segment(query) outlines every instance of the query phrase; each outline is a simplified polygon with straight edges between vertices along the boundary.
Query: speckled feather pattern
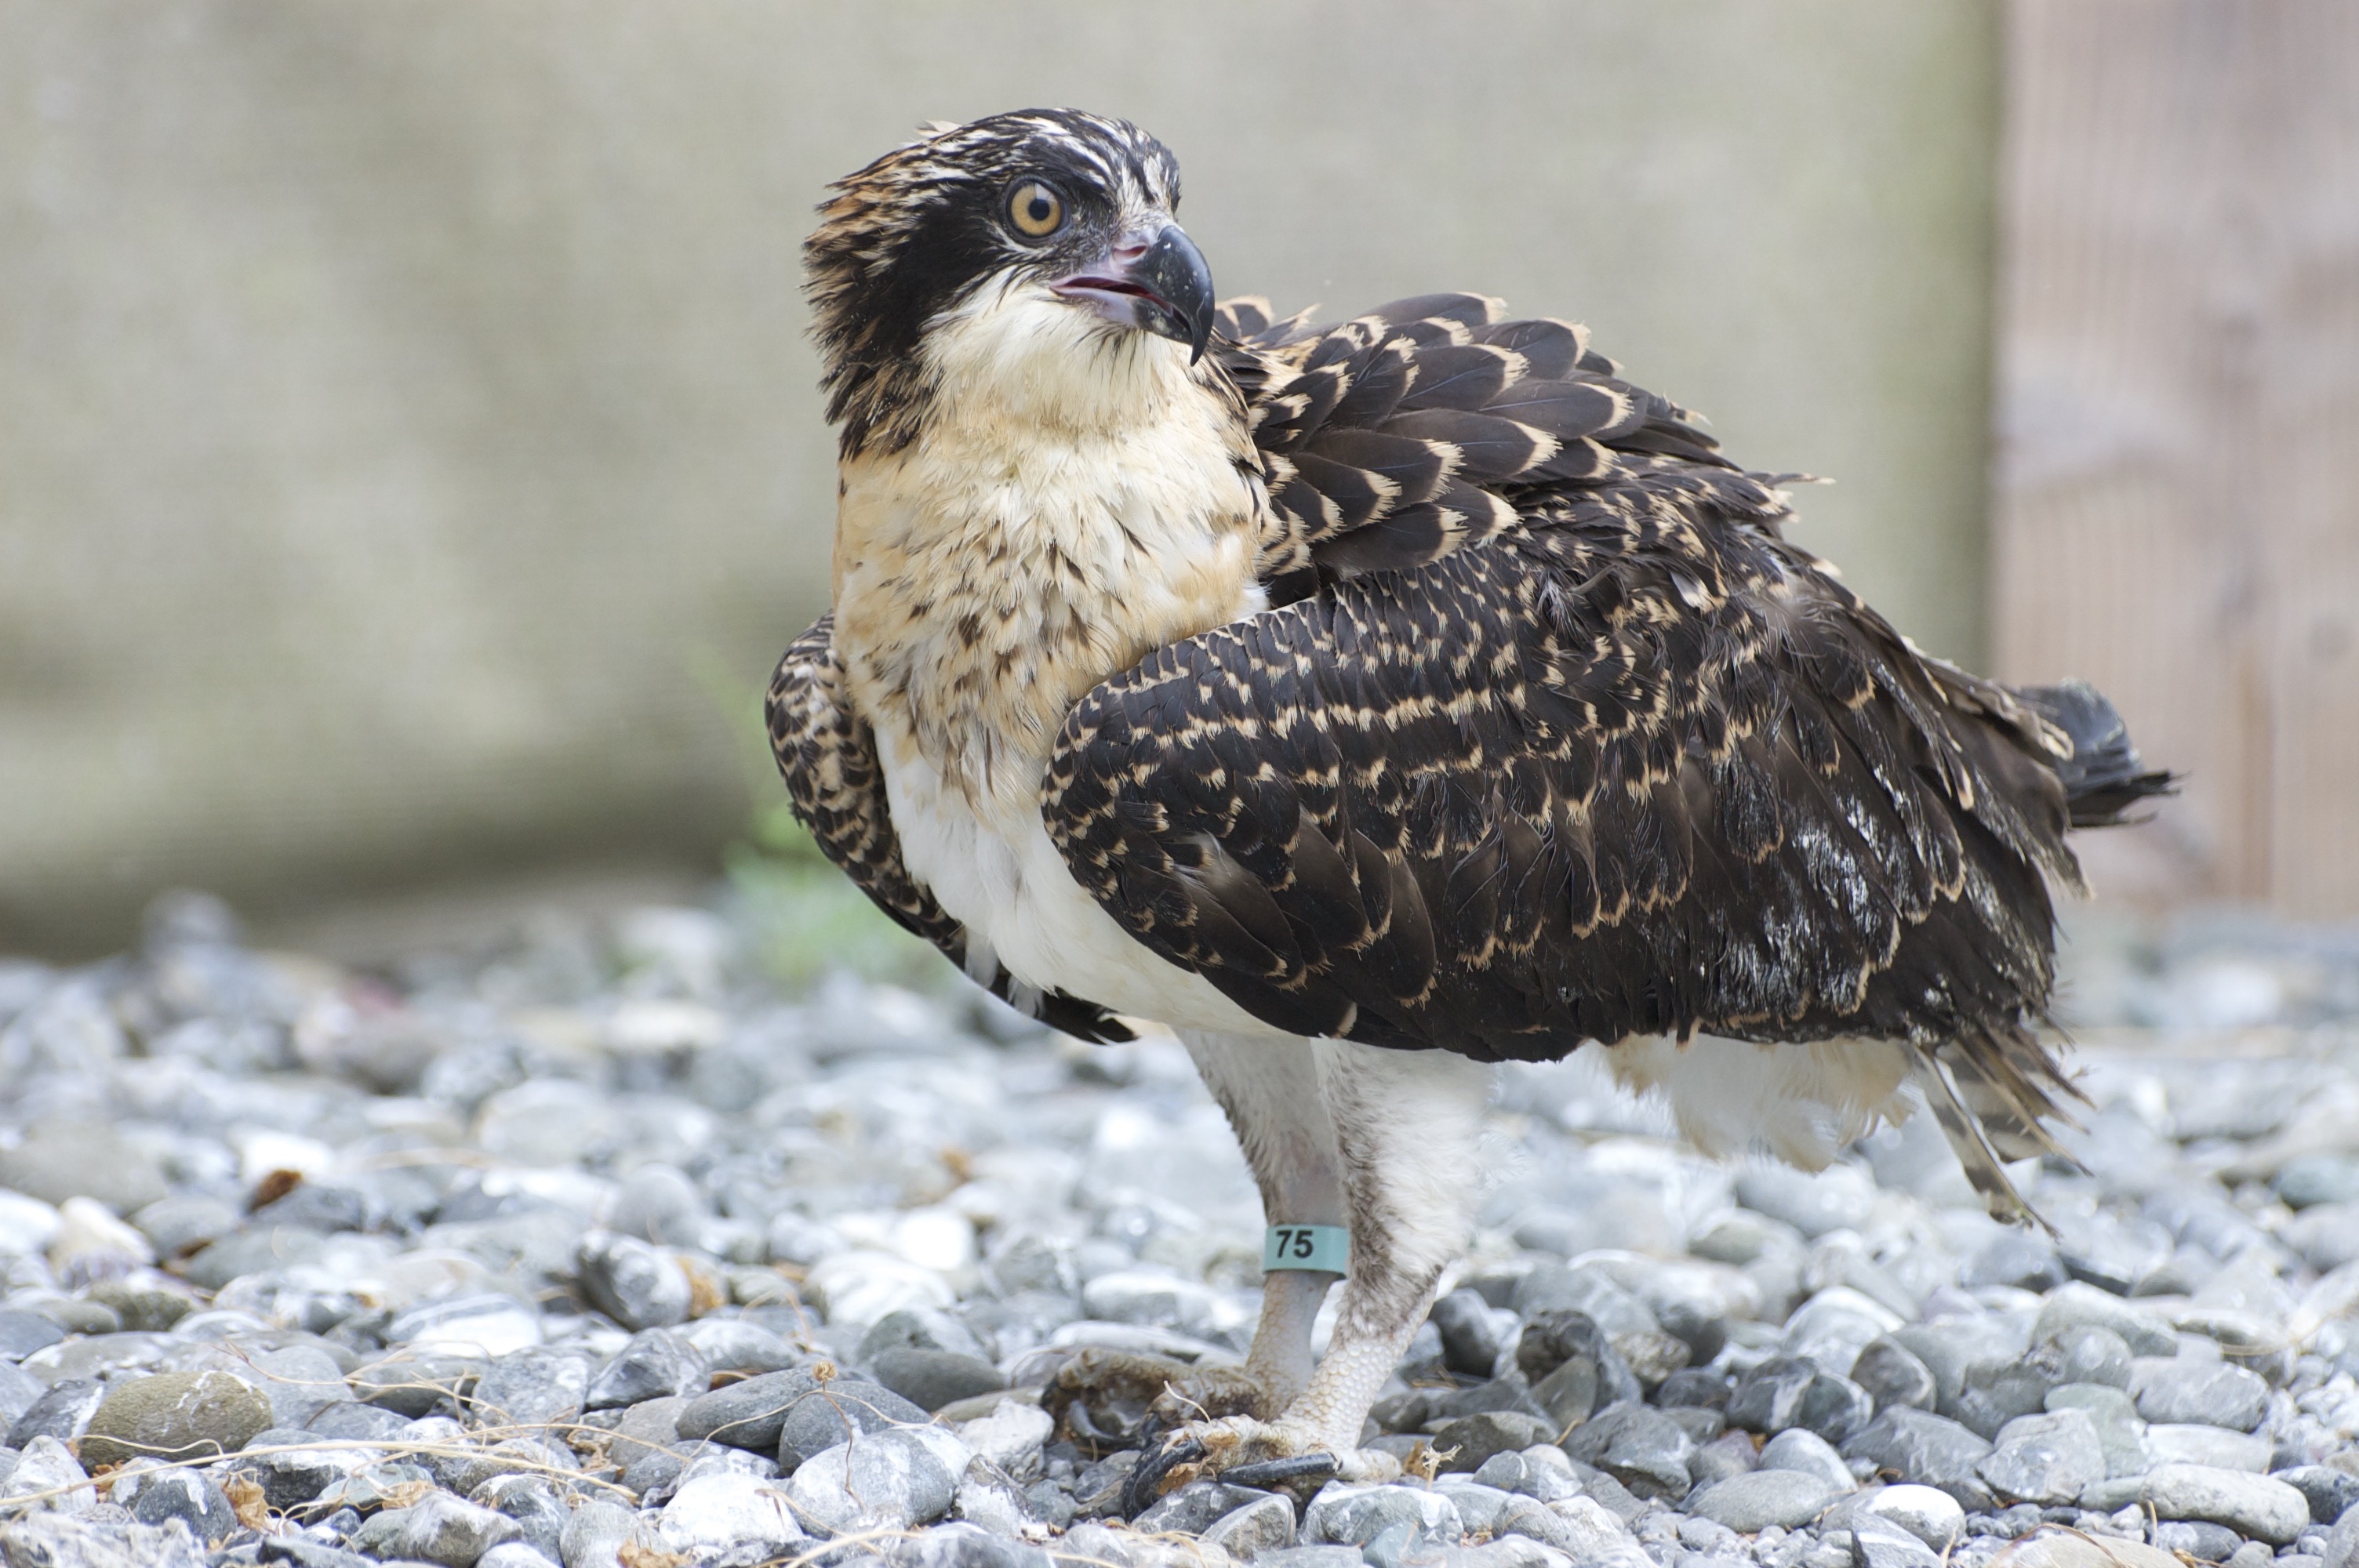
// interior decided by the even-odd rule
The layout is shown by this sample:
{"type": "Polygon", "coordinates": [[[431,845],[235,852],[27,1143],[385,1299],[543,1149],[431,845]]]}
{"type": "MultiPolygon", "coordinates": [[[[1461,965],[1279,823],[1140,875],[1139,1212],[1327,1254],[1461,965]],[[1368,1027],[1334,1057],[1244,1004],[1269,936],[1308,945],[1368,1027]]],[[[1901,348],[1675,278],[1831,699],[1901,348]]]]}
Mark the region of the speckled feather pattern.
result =
{"type": "MultiPolygon", "coordinates": [[[[1224,307],[1218,364],[1243,396],[1267,494],[1257,570],[1273,609],[1159,648],[1084,696],[1065,719],[1041,794],[1049,834],[1083,888],[1147,949],[1205,978],[1254,1017],[1288,1032],[1496,1059],[1542,1059],[1642,1033],[1788,1043],[1865,1035],[1910,1043],[1940,1065],[1936,1112],[1985,1117],[2015,1149],[2071,1092],[2031,1032],[2052,984],[2049,879],[2077,886],[2060,762],[2071,742],[2013,692],[1920,654],[1813,557],[1780,537],[1781,479],[1738,470],[1678,406],[1631,384],[1568,323],[1501,319],[1495,301],[1437,295],[1317,330],[1245,300],[1224,307]]],[[[957,957],[958,930],[886,863],[892,839],[875,766],[827,756],[864,738],[812,700],[773,697],[773,734],[796,792],[796,805],[828,849],[889,912],[957,957]]],[[[828,660],[825,622],[791,651],[779,680],[790,696],[818,689],[789,667],[828,660]]]]}

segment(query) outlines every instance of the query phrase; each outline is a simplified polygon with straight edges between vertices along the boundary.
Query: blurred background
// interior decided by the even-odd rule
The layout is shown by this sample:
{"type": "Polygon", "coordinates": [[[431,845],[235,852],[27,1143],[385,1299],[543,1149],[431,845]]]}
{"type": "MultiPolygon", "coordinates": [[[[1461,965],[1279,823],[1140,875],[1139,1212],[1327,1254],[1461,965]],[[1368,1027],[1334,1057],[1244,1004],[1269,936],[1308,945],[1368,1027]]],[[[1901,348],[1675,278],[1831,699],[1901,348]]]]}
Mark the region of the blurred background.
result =
{"type": "Polygon", "coordinates": [[[1188,222],[1224,288],[1339,315],[1406,293],[1466,287],[1584,321],[1638,381],[1702,410],[1740,462],[1833,479],[1800,492],[1798,533],[1928,649],[2017,680],[2085,676],[2115,697],[2149,758],[2189,777],[2149,825],[2087,844],[2094,878],[2124,918],[2222,905],[2303,921],[2359,915],[2359,13],[2328,0],[2253,6],[2215,0],[1791,0],[1788,3],[1107,5],[531,4],[0,3],[0,949],[72,958],[124,946],[158,889],[215,889],[268,935],[353,954],[524,900],[633,903],[689,896],[764,837],[781,796],[754,730],[755,700],[780,648],[824,606],[832,462],[799,291],[798,248],[822,186],[930,120],[1067,103],[1136,118],[1181,157],[1188,222]]]}

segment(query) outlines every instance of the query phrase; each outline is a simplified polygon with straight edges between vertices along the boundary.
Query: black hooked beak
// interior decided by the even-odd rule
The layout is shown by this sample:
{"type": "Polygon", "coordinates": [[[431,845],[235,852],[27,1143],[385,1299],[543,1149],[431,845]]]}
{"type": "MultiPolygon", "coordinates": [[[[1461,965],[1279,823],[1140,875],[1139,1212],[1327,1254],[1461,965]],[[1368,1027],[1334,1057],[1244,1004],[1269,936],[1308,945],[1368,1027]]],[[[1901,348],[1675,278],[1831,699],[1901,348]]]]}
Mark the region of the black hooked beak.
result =
{"type": "Polygon", "coordinates": [[[1181,228],[1169,223],[1147,240],[1125,236],[1090,271],[1058,281],[1053,288],[1067,298],[1087,299],[1108,319],[1190,344],[1192,362],[1201,357],[1212,330],[1214,288],[1207,262],[1181,228]]]}

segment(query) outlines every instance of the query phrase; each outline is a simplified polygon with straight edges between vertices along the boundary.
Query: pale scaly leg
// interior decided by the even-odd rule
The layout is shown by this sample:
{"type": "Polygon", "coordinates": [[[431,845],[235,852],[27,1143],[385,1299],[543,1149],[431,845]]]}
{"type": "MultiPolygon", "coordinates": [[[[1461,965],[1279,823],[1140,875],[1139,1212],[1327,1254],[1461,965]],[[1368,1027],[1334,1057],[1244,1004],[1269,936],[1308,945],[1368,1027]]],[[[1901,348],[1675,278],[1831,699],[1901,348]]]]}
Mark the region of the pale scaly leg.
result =
{"type": "MultiPolygon", "coordinates": [[[[1316,1316],[1337,1274],[1280,1270],[1266,1276],[1260,1320],[1244,1367],[1192,1368],[1162,1357],[1102,1350],[1087,1351],[1061,1370],[1044,1400],[1070,1434],[1081,1440],[1124,1425],[1119,1412],[1136,1413],[1144,1402],[1151,1419],[1147,1436],[1195,1421],[1234,1414],[1270,1419],[1301,1393],[1312,1376],[1311,1334],[1316,1316]]],[[[1191,1031],[1180,1034],[1209,1091],[1223,1108],[1256,1182],[1268,1224],[1343,1225],[1346,1215],[1334,1139],[1310,1042],[1280,1036],[1239,1036],[1191,1031]]]]}
{"type": "Polygon", "coordinates": [[[1151,1495],[1194,1476],[1217,1471],[1259,1485],[1337,1473],[1350,1479],[1381,1479],[1399,1473],[1391,1456],[1357,1446],[1368,1409],[1421,1322],[1443,1271],[1464,1252],[1479,1186],[1479,1141],[1491,1076],[1487,1067],[1448,1053],[1397,1051],[1321,1039],[1311,1045],[1320,1091],[1334,1132],[1352,1244],[1350,1273],[1327,1354],[1301,1392],[1270,1421],[1242,1415],[1192,1423],[1141,1463],[1139,1493],[1151,1495]]]}

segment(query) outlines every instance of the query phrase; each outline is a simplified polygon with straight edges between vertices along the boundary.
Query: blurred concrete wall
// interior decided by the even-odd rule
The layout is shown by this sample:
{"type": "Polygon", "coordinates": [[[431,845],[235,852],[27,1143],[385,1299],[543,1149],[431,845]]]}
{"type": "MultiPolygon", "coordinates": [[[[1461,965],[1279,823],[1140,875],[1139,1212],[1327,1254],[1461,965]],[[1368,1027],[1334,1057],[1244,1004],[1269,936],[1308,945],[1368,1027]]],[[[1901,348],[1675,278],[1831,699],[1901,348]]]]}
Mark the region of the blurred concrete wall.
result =
{"type": "Polygon", "coordinates": [[[1080,103],[1144,122],[1182,157],[1189,222],[1224,288],[1346,312],[1400,294],[1463,287],[1587,321],[1642,382],[1703,409],[1741,461],[1838,478],[1803,494],[1803,535],[1931,648],[1978,655],[1998,32],[1990,5],[1846,0],[1607,5],[1465,3],[867,5],[429,0],[396,6],[265,0],[0,0],[0,946],[67,951],[118,940],[149,891],[198,881],[256,908],[561,859],[705,858],[745,819],[746,773],[725,694],[749,695],[825,595],[831,449],[813,396],[796,254],[821,186],[930,120],[1035,103],[1080,103]]]}

